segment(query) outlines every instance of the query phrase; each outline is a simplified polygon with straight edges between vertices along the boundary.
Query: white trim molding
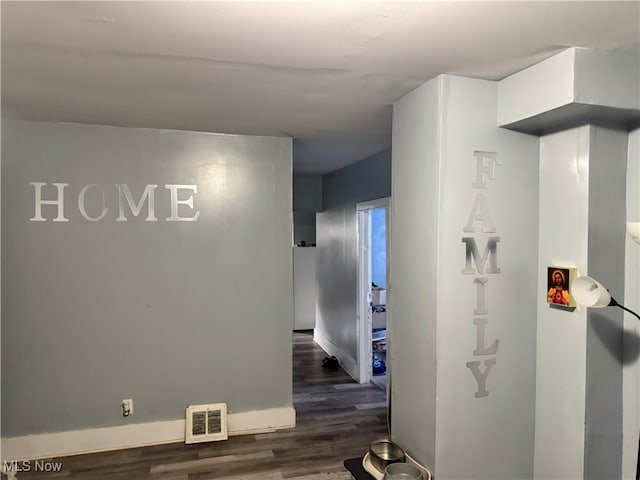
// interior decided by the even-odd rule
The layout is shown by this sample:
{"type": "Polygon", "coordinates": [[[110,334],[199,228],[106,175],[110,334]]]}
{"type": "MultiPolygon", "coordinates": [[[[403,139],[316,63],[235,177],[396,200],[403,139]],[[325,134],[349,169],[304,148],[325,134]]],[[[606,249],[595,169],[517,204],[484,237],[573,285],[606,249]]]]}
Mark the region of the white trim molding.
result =
{"type": "Polygon", "coordinates": [[[360,211],[373,209],[380,208],[390,208],[391,197],[384,197],[378,199],[362,202],[356,203],[356,211],[360,211]]]}
{"type": "MultiPolygon", "coordinates": [[[[2,461],[18,461],[67,456],[154,445],[181,442],[185,441],[185,419],[173,420],[89,429],[28,435],[16,437],[2,438],[2,461]]],[[[250,412],[228,413],[228,432],[230,436],[273,432],[277,430],[295,427],[296,415],[294,407],[283,407],[250,412]]]]}
{"type": "Polygon", "coordinates": [[[358,381],[358,375],[359,371],[357,361],[350,355],[330,340],[328,336],[325,335],[316,328],[314,331],[314,341],[328,354],[337,358],[340,365],[346,372],[350,376],[356,381],[358,381]]]}

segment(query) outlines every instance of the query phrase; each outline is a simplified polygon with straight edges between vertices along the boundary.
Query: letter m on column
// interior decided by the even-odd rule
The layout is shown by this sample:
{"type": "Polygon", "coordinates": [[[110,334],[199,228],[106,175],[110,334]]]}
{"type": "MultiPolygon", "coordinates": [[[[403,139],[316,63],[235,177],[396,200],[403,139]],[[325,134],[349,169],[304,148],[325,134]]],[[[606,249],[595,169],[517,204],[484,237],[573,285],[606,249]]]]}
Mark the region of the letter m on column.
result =
{"type": "Polygon", "coordinates": [[[466,261],[465,268],[461,270],[463,274],[468,275],[478,273],[483,274],[488,259],[489,261],[488,268],[486,273],[491,274],[501,273],[497,263],[497,244],[500,240],[500,237],[489,237],[486,244],[482,255],[480,255],[475,238],[471,237],[463,237],[461,241],[465,244],[466,256],[466,261]],[[475,263],[475,268],[472,267],[475,263]]]}

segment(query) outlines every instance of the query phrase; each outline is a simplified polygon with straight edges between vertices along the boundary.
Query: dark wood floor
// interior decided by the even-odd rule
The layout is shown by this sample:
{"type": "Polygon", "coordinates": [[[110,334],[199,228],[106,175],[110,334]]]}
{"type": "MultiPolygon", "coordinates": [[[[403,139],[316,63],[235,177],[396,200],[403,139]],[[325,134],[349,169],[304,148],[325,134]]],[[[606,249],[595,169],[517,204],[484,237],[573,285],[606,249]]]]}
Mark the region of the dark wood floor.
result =
{"type": "Polygon", "coordinates": [[[273,433],[230,437],[227,441],[190,445],[180,443],[53,459],[63,463],[63,471],[55,474],[20,473],[17,480],[53,480],[57,478],[92,480],[132,480],[143,479],[166,480],[203,480],[208,479],[253,480],[301,479],[316,480],[347,480],[352,477],[343,467],[344,459],[364,455],[371,441],[385,437],[387,432],[385,392],[374,384],[361,385],[354,382],[342,369],[331,371],[321,367],[325,354],[313,341],[311,332],[295,332],[293,340],[293,401],[297,414],[297,427],[273,433]]]}

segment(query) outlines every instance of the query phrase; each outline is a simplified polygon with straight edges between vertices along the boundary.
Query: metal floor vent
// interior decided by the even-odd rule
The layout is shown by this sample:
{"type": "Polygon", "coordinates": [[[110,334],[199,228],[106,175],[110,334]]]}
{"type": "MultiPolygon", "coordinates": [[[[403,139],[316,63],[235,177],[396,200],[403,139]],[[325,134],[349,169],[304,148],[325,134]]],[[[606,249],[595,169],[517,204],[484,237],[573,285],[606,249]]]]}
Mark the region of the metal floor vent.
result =
{"type": "Polygon", "coordinates": [[[227,407],[226,403],[221,403],[217,404],[201,405],[187,407],[186,412],[186,430],[185,443],[189,444],[194,443],[212,441],[225,440],[228,438],[227,423],[227,407]]]}

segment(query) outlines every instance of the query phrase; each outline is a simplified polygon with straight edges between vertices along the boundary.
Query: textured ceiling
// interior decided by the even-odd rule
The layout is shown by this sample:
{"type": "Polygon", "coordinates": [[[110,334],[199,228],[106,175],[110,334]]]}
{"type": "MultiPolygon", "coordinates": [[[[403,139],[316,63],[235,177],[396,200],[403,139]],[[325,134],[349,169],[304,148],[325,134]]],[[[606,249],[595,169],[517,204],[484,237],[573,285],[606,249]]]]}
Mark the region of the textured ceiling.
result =
{"type": "Polygon", "coordinates": [[[2,88],[2,116],[27,119],[245,134],[288,136],[294,137],[294,173],[326,173],[390,147],[392,103],[440,72],[497,80],[569,47],[576,46],[640,53],[640,2],[351,2],[347,1],[249,2],[135,1],[17,2],[1,1],[2,88]]]}

